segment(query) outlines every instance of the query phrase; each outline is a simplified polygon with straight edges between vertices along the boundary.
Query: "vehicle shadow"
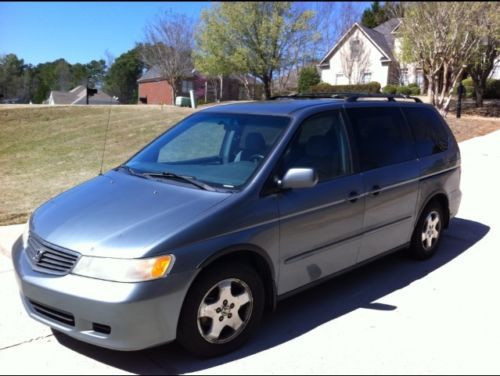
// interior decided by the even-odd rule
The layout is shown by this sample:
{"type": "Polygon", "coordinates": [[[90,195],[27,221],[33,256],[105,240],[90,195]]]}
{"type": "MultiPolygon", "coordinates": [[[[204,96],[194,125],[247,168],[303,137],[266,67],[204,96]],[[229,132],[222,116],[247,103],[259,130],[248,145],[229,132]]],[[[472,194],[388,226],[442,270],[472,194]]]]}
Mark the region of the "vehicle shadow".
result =
{"type": "Polygon", "coordinates": [[[349,313],[359,308],[393,311],[398,307],[375,302],[381,298],[400,289],[438,269],[469,249],[489,232],[489,227],[478,222],[457,218],[452,220],[450,227],[445,233],[438,253],[431,259],[421,262],[410,259],[402,252],[395,253],[372,263],[280,302],[276,312],[267,314],[258,334],[240,350],[219,358],[203,359],[192,356],[175,343],[135,352],[121,352],[104,349],[75,340],[63,334],[55,333],[56,338],[60,343],[77,352],[109,365],[132,373],[149,374],[178,374],[203,370],[255,354],[293,339],[327,322],[349,313]]]}

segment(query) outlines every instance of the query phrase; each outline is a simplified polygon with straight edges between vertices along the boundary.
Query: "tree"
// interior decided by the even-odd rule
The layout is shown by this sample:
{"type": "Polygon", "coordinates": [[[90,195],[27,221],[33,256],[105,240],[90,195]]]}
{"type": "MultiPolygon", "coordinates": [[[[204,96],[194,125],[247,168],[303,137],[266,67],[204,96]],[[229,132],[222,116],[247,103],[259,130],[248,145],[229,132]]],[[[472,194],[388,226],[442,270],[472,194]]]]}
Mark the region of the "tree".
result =
{"type": "Polygon", "coordinates": [[[202,34],[211,33],[210,45],[219,46],[219,52],[213,53],[214,49],[202,42],[200,46],[202,58],[212,60],[216,65],[218,60],[222,71],[227,67],[239,67],[238,72],[249,73],[262,81],[266,100],[271,97],[271,87],[274,74],[284,68],[293,66],[296,58],[295,47],[301,44],[310,37],[313,30],[311,23],[313,13],[309,11],[300,11],[289,2],[241,2],[227,3],[223,2],[215,5],[212,9],[204,12],[199,30],[202,34]]]}
{"type": "Polygon", "coordinates": [[[102,59],[98,60],[93,60],[86,65],[87,76],[89,80],[88,85],[92,88],[98,88],[102,87],[102,86],[106,72],[106,62],[102,59]]]}
{"type": "Polygon", "coordinates": [[[145,33],[145,42],[142,46],[141,51],[141,57],[144,63],[149,67],[156,66],[163,78],[168,82],[172,89],[172,100],[174,105],[178,87],[182,78],[190,75],[193,69],[192,55],[193,43],[193,23],[191,19],[184,15],[170,12],[166,12],[158,17],[156,21],[147,27],[145,33]]]}
{"type": "Polygon", "coordinates": [[[351,39],[349,44],[345,43],[340,50],[340,58],[343,72],[348,80],[348,84],[357,84],[362,83],[364,74],[368,70],[370,63],[370,58],[369,49],[364,44],[363,40],[358,37],[351,39]]]}
{"type": "Polygon", "coordinates": [[[20,96],[23,85],[23,75],[25,66],[23,59],[19,59],[15,54],[8,54],[0,57],[0,93],[6,98],[16,98],[20,96]]]}
{"type": "Polygon", "coordinates": [[[381,6],[379,1],[374,1],[369,9],[365,10],[362,15],[361,20],[362,25],[370,28],[374,28],[379,25],[387,21],[390,17],[388,13],[386,12],[386,8],[381,6]]]}
{"type": "Polygon", "coordinates": [[[119,97],[120,103],[126,103],[130,104],[137,103],[138,94],[137,91],[137,81],[140,77],[143,71],[144,65],[140,59],[140,52],[137,47],[124,53],[114,60],[105,78],[104,90],[110,95],[119,97]]]}
{"type": "Polygon", "coordinates": [[[402,60],[408,63],[417,62],[422,66],[428,82],[428,94],[431,101],[443,114],[447,114],[453,91],[457,83],[461,78],[467,64],[470,63],[482,39],[487,33],[487,29],[482,22],[478,22],[483,16],[486,3],[478,2],[420,2],[409,4],[405,10],[405,20],[399,30],[402,37],[402,60]]]}
{"type": "Polygon", "coordinates": [[[310,87],[319,83],[321,79],[319,74],[315,66],[308,66],[310,67],[305,67],[301,69],[298,81],[298,89],[299,93],[304,93],[308,92],[310,87]]]}
{"type": "Polygon", "coordinates": [[[496,58],[500,56],[500,7],[499,3],[484,3],[484,11],[481,15],[481,19],[477,21],[485,25],[487,31],[481,40],[471,61],[467,67],[467,72],[472,79],[474,86],[476,107],[482,107],[484,94],[486,87],[487,79],[493,69],[496,58]]]}

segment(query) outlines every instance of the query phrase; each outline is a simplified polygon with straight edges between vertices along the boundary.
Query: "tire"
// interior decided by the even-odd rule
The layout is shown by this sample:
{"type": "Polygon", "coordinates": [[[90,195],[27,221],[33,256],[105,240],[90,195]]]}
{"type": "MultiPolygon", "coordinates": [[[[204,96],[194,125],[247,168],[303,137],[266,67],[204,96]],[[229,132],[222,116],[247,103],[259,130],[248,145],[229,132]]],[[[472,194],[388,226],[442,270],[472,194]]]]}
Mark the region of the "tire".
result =
{"type": "Polygon", "coordinates": [[[410,255],[417,260],[424,260],[429,258],[435,254],[441,240],[444,223],[443,209],[440,203],[436,201],[432,201],[423,210],[412,235],[410,247],[410,255]]]}
{"type": "Polygon", "coordinates": [[[210,357],[222,355],[233,351],[243,345],[252,335],[256,330],[261,320],[265,304],[265,292],[263,283],[258,273],[251,267],[244,264],[232,262],[218,265],[203,272],[195,281],[188,293],[180,315],[177,334],[177,340],[188,351],[201,356],[210,357]]]}

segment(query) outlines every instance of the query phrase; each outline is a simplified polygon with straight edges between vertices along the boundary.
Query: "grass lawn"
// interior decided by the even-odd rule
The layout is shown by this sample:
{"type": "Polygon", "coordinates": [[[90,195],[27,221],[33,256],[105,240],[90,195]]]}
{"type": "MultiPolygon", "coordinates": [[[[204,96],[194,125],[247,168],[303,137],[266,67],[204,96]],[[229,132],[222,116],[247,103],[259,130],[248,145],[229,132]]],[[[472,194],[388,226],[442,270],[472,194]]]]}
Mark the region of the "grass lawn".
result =
{"type": "MultiPolygon", "coordinates": [[[[0,106],[0,225],[23,223],[37,206],[57,194],[98,174],[109,107],[105,106],[0,106]]],[[[104,161],[104,171],[126,160],[148,142],[193,111],[188,108],[149,106],[112,106],[107,146],[104,161]]],[[[457,120],[451,112],[446,119],[459,141],[494,131],[500,129],[500,118],[487,118],[466,115],[457,120]]]]}
{"type": "MultiPolygon", "coordinates": [[[[102,153],[106,125],[110,106],[60,106],[52,107],[33,106],[17,108],[10,106],[0,107],[0,225],[23,223],[35,208],[48,199],[61,192],[98,174],[102,153]]],[[[107,145],[104,160],[104,171],[124,161],[155,137],[192,112],[189,108],[150,106],[112,106],[107,145]]]]}

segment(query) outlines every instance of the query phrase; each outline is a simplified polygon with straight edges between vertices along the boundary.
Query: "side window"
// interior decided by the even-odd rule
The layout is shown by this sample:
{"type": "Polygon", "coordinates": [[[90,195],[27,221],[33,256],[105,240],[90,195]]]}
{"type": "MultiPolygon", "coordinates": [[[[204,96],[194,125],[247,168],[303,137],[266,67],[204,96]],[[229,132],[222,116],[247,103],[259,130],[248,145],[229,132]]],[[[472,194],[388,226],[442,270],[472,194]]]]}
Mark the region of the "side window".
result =
{"type": "Polygon", "coordinates": [[[372,107],[368,108],[354,108],[346,109],[352,124],[355,137],[360,158],[361,169],[364,171],[407,161],[416,158],[414,143],[409,130],[399,109],[395,107],[372,107]]]}
{"type": "Polygon", "coordinates": [[[447,142],[448,136],[437,113],[427,108],[404,108],[403,110],[415,138],[417,153],[420,158],[444,151],[447,147],[447,142]]]}
{"type": "Polygon", "coordinates": [[[351,164],[348,140],[339,112],[335,111],[314,116],[306,120],[301,126],[298,132],[285,152],[283,158],[283,168],[284,172],[293,167],[305,167],[314,168],[318,173],[320,182],[340,176],[345,175],[351,172],[350,168],[351,164]]]}

